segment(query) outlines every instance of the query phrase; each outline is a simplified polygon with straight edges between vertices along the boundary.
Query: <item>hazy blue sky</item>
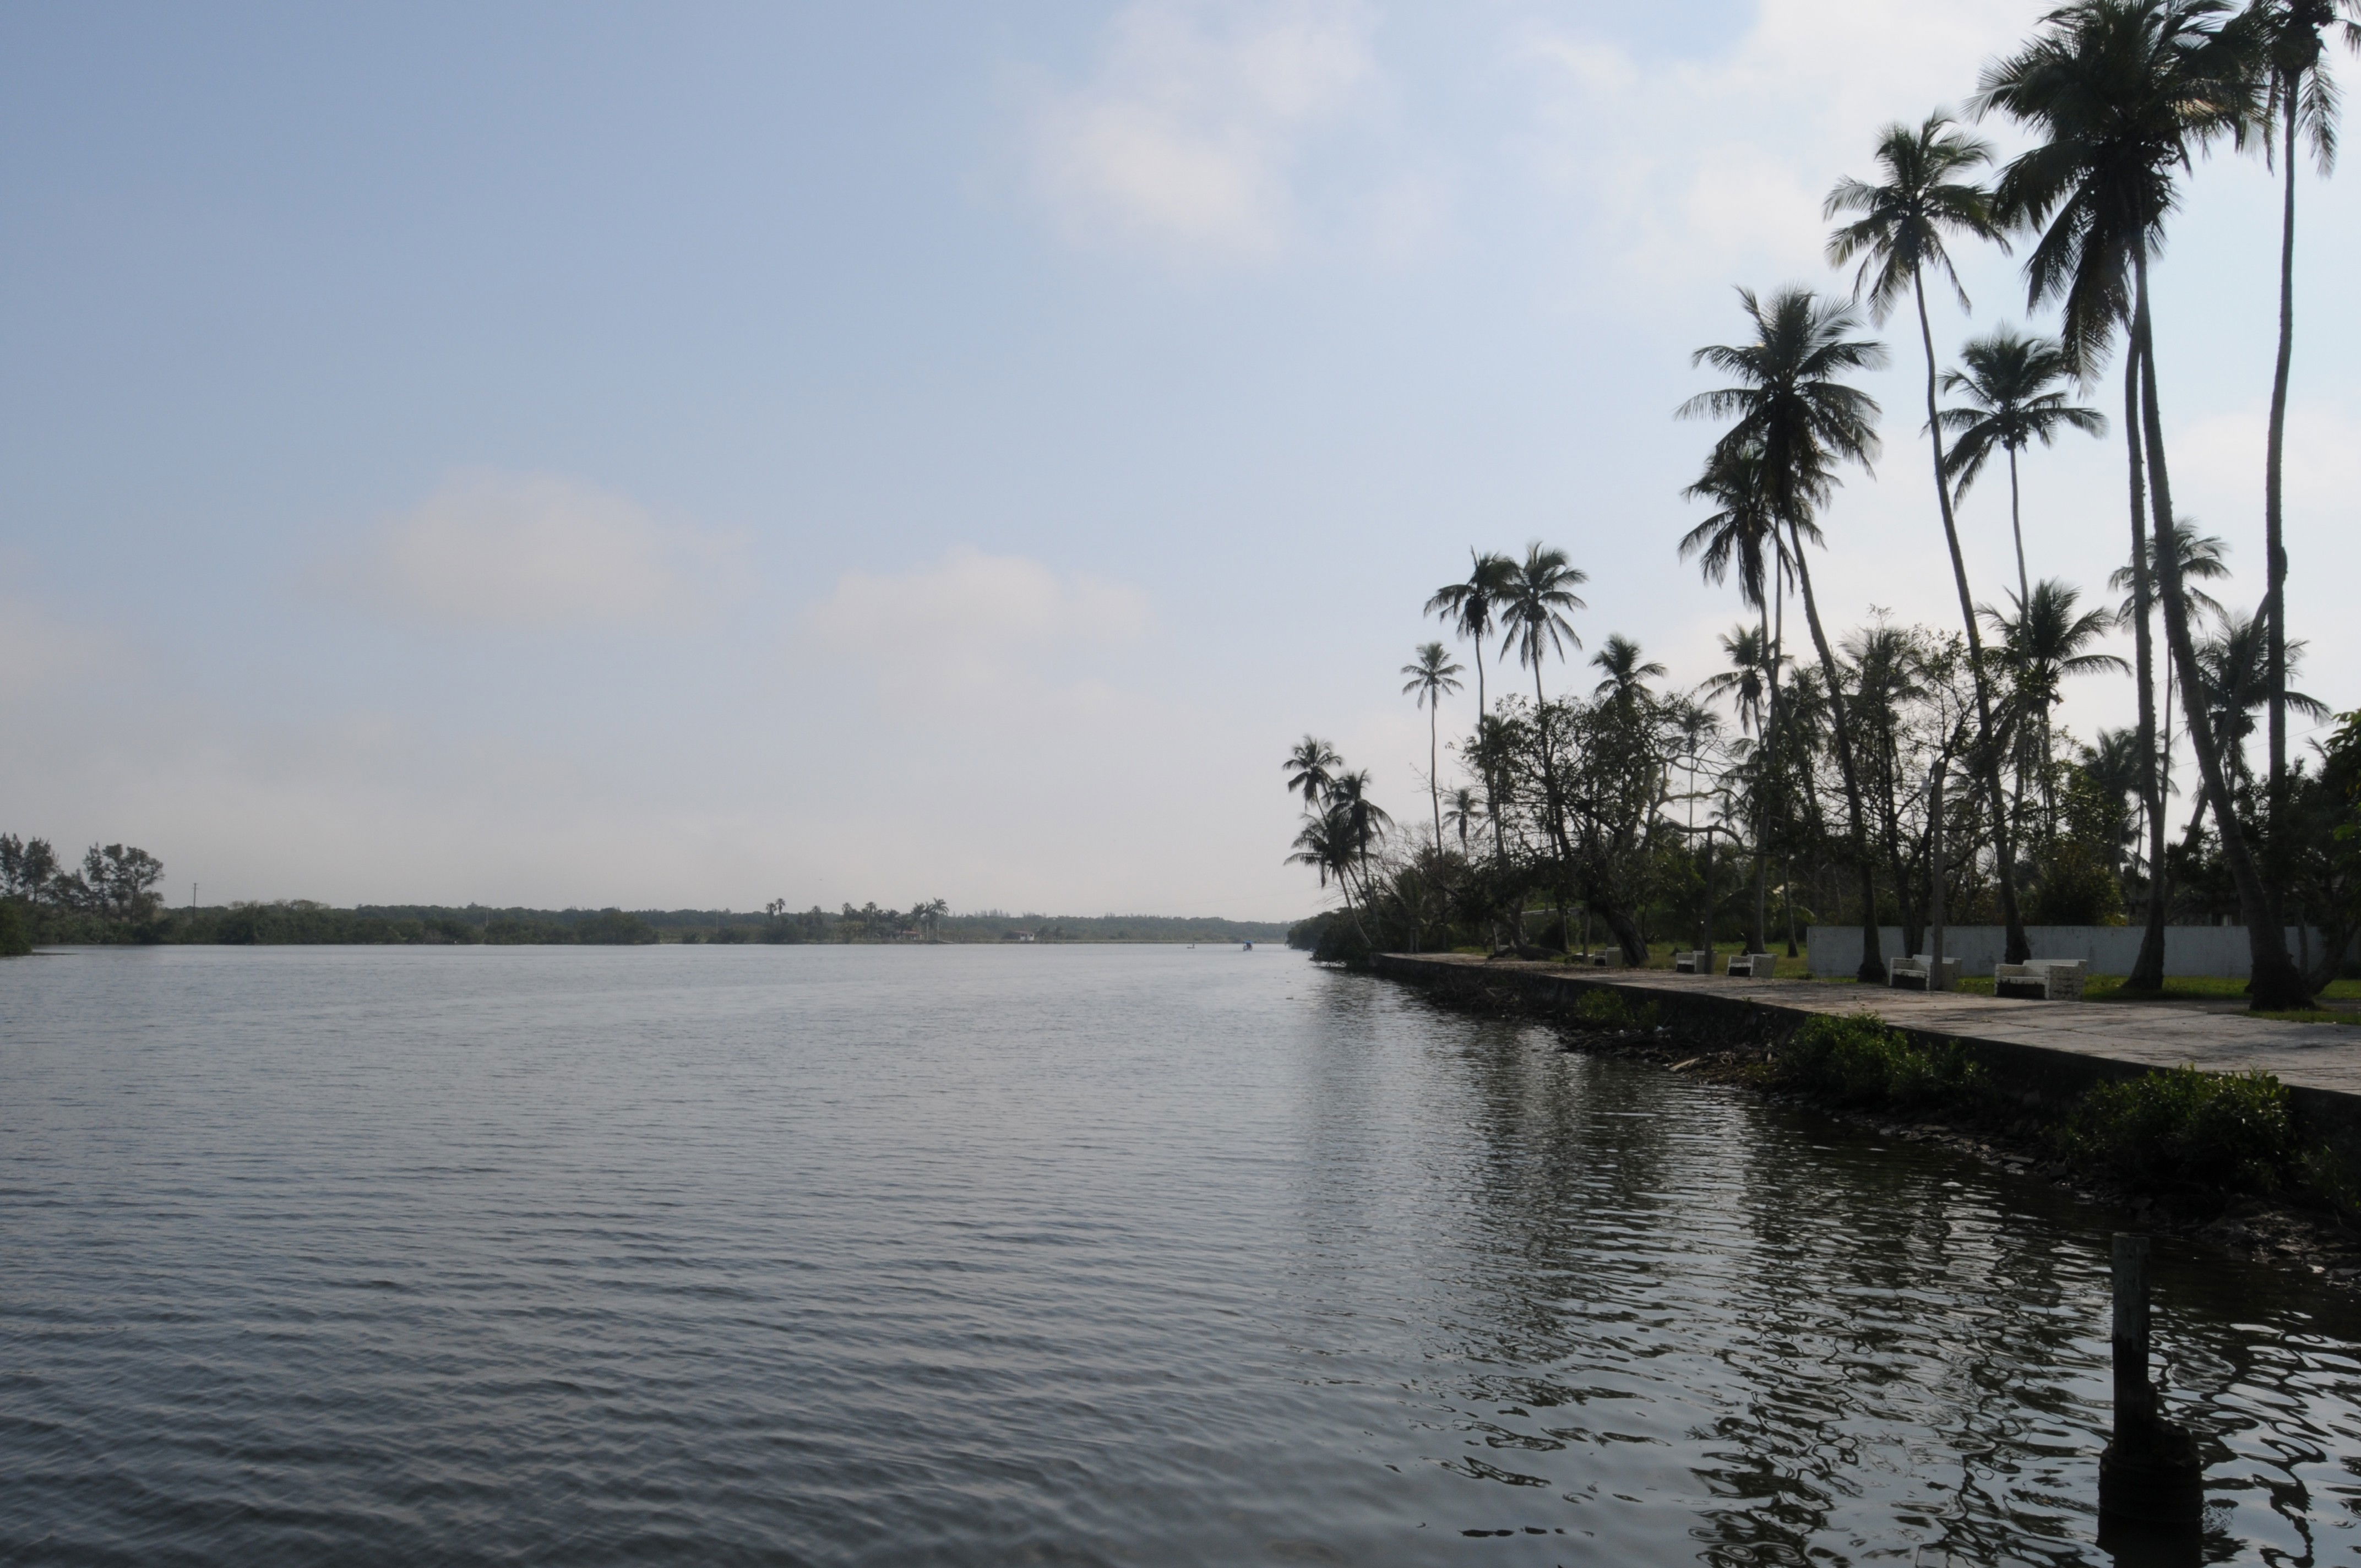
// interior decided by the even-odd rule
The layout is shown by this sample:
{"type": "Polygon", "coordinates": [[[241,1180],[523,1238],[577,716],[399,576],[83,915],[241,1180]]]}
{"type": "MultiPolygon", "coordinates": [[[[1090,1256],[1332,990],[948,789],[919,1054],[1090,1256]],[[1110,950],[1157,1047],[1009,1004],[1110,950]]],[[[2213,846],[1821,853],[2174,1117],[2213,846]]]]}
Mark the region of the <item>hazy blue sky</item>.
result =
{"type": "MultiPolygon", "coordinates": [[[[1693,347],[1737,334],[1731,284],[1825,283],[1818,200],[1889,120],[1959,101],[2042,7],[2015,0],[1783,0],[1648,5],[1137,1],[1117,5],[26,6],[0,20],[0,828],[146,844],[206,896],[709,905],[855,901],[1293,916],[1317,902],[1309,877],[1279,864],[1293,826],[1277,761],[1310,728],[1377,770],[1383,799],[1423,809],[1424,722],[1397,693],[1426,593],[1481,546],[1558,543],[1591,573],[1586,640],[1624,630],[1688,681],[1708,674],[1737,603],[1674,557],[1707,427],[1675,422],[1693,347]]],[[[2183,509],[2232,541],[2239,598],[2258,596],[2262,433],[2272,348],[2275,186],[2257,160],[2224,154],[2200,168],[2158,281],[2165,398],[2183,509]]],[[[2305,685],[2339,707],[2359,703],[2361,348],[2344,272],[2361,247],[2361,185],[2306,178],[2290,488],[2291,620],[2312,643],[2305,685]]],[[[1829,616],[1956,619],[1918,438],[1914,340],[1875,389],[1891,411],[1879,482],[1853,479],[1828,519],[1829,616]]],[[[2125,548],[2120,447],[2079,438],[2026,468],[2034,571],[2095,586],[2125,548]]],[[[1965,258],[1975,318],[1940,308],[1939,344],[2023,313],[2014,262],[1991,251],[1965,258]]],[[[2005,485],[1988,481],[1966,504],[1980,594],[2007,587],[2005,485]]],[[[2081,733],[2126,715],[2127,681],[2079,682],[2067,718],[2081,733]]]]}

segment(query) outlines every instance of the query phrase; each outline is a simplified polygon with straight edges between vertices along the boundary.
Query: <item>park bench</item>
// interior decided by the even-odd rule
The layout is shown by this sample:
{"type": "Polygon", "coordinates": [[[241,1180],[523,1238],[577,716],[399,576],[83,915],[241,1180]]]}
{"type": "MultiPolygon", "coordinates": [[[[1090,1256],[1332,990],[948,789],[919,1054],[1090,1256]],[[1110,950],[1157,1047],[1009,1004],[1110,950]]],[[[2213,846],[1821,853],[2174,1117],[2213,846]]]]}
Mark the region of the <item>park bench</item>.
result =
{"type": "Polygon", "coordinates": [[[2084,959],[2032,959],[2024,964],[1999,964],[1994,969],[1995,996],[2038,1000],[2081,1000],[2084,991],[2084,959]]]}
{"type": "Polygon", "coordinates": [[[1673,956],[1675,972],[1689,974],[1710,974],[1710,952],[1705,950],[1675,951],[1673,956]]]}
{"type": "Polygon", "coordinates": [[[1942,960],[1940,985],[1931,986],[1928,982],[1933,965],[1932,955],[1920,954],[1894,959],[1888,969],[1889,988],[1921,991],[1935,990],[1956,991],[1960,977],[1962,959],[1947,957],[1942,960]]]}
{"type": "Polygon", "coordinates": [[[1754,979],[1770,979],[1775,976],[1775,956],[1767,952],[1734,954],[1729,959],[1726,972],[1727,976],[1754,979]]]}

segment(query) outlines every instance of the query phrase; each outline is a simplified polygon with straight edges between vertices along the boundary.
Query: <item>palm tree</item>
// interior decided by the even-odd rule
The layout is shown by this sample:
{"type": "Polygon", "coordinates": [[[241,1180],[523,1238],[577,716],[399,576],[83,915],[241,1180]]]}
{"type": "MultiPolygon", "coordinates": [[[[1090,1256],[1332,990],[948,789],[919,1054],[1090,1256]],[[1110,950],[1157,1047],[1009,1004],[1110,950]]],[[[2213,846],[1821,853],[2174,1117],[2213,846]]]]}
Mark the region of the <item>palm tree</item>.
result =
{"type": "Polygon", "coordinates": [[[1328,797],[1334,777],[1334,770],[1342,769],[1342,759],[1330,743],[1307,734],[1300,740],[1281,765],[1289,773],[1288,786],[1290,793],[1301,795],[1307,812],[1314,808],[1328,797]]]}
{"type": "MultiPolygon", "coordinates": [[[[1679,543],[1683,559],[1696,554],[1706,580],[1719,585],[1736,565],[1742,604],[1756,608],[1761,625],[1757,649],[1767,650],[1762,662],[1769,675],[1767,717],[1761,728],[1766,747],[1773,744],[1778,711],[1779,646],[1771,628],[1771,598],[1765,587],[1775,565],[1784,628],[1784,547],[1779,538],[1779,520],[1763,480],[1763,455],[1759,447],[1716,445],[1699,479],[1683,491],[1685,498],[1713,502],[1720,509],[1693,528],[1679,543]]],[[[1774,806],[1765,784],[1774,775],[1761,774],[1754,798],[1754,898],[1749,938],[1750,951],[1765,951],[1768,880],[1767,837],[1763,828],[1774,806]]]]}
{"type": "MultiPolygon", "coordinates": [[[[1976,100],[1979,114],[1997,109],[2026,125],[2041,139],[2004,170],[1996,205],[2010,223],[2039,233],[2026,261],[2029,306],[2058,297],[2062,305],[2061,338],[2072,367],[2083,371],[2102,356],[2116,326],[2126,323],[2149,512],[2160,532],[2174,516],[2162,424],[2147,262],[2178,201],[2177,172],[2190,167],[2194,150],[2244,125],[2250,99],[2240,38],[2222,34],[2223,0],[2081,0],[2047,16],[2037,38],[2016,53],[1986,68],[1976,100]]],[[[2302,1006],[2310,998],[2237,817],[2221,748],[2196,680],[2196,647],[2175,550],[2155,555],[2168,648],[2179,675],[2191,746],[2250,939],[2252,1005],[2266,1011],[2302,1006]]],[[[2162,909],[2152,892],[2148,932],[2133,980],[2151,986],[2161,981],[2162,909]]],[[[2145,574],[2135,543],[2135,576],[2145,574]]]]}
{"type": "Polygon", "coordinates": [[[1941,383],[1944,392],[1963,394],[1969,406],[1942,409],[1938,422],[1957,439],[1945,462],[1955,500],[1963,497],[1995,448],[2007,452],[2010,482],[2012,528],[2022,602],[2031,598],[2022,531],[2018,455],[2035,439],[2048,447],[2061,427],[2103,436],[2107,422],[2098,411],[2070,403],[2060,386],[2070,378],[2062,347],[2053,339],[2031,337],[2006,326],[1962,347],[1963,368],[1944,371],[1941,383]]]}
{"type": "Polygon", "coordinates": [[[1392,825],[1390,817],[1367,796],[1371,776],[1367,769],[1339,773],[1329,784],[1329,803],[1342,812],[1347,833],[1348,846],[1357,864],[1365,892],[1368,886],[1367,861],[1371,849],[1392,825]]]}
{"type": "Polygon", "coordinates": [[[1760,728],[1768,663],[1766,643],[1756,629],[1741,622],[1718,640],[1728,663],[1725,669],[1708,677],[1699,688],[1714,700],[1730,700],[1742,734],[1753,733],[1760,728]]]}
{"type": "MultiPolygon", "coordinates": [[[[1737,383],[1697,394],[1680,406],[1678,417],[1732,417],[1718,449],[1731,455],[1752,450],[1761,453],[1761,491],[1784,530],[1822,671],[1831,694],[1843,691],[1835,656],[1820,620],[1803,545],[1816,511],[1838,481],[1838,466],[1853,461],[1868,469],[1879,449],[1875,400],[1841,378],[1884,365],[1883,345],[1854,335],[1861,323],[1850,307],[1822,302],[1808,290],[1789,287],[1763,301],[1747,289],[1738,291],[1753,335],[1737,345],[1708,345],[1693,353],[1692,364],[1710,366],[1737,383]]],[[[1839,767],[1847,797],[1854,862],[1861,881],[1864,952],[1859,978],[1874,982],[1885,979],[1877,923],[1873,866],[1849,724],[1840,701],[1830,704],[1839,767]]]]}
{"type": "Polygon", "coordinates": [[[1990,145],[1957,130],[1948,115],[1931,114],[1916,130],[1896,122],[1882,131],[1875,154],[1884,182],[1874,185],[1849,178],[1839,181],[1825,202],[1824,217],[1861,214],[1830,234],[1827,249],[1831,265],[1840,267],[1860,257],[1853,291],[1856,301],[1867,296],[1873,320],[1882,323],[1906,289],[1915,302],[1925,358],[1925,398],[1935,489],[1969,647],[1979,722],[1974,763],[1984,784],[1993,820],[1996,883],[2006,929],[2006,961],[2022,962],[2031,956],[2015,894],[2007,810],[2001,788],[1997,741],[1976,616],[1951,502],[1938,403],[1938,371],[1926,299],[1925,273],[1933,268],[1949,281],[1963,313],[1970,304],[1948,254],[1947,235],[2000,240],[1987,191],[1966,177],[1991,162],[1990,145]]]}
{"type": "Polygon", "coordinates": [[[1431,641],[1418,646],[1414,662],[1402,667],[1400,673],[1409,678],[1402,689],[1404,695],[1414,695],[1417,706],[1424,707],[1430,713],[1430,787],[1433,808],[1436,849],[1440,850],[1443,842],[1442,812],[1440,801],[1438,708],[1442,696],[1464,689],[1456,677],[1464,668],[1451,660],[1441,641],[1431,641]]]}
{"type": "MultiPolygon", "coordinates": [[[[2313,723],[2330,717],[2328,707],[2314,697],[2295,690],[2272,690],[2266,623],[2262,617],[2232,610],[2220,616],[2215,632],[2200,646],[2200,664],[2205,679],[2207,705],[2223,737],[2231,767],[2243,784],[2252,784],[2252,770],[2246,754],[2246,743],[2254,733],[2257,710],[2267,710],[2274,698],[2313,723]]],[[[2294,676],[2307,644],[2300,640],[2283,645],[2285,675],[2294,676]]]]}
{"type": "Polygon", "coordinates": [[[1477,792],[1469,786],[1462,785],[1455,788],[1450,796],[1451,805],[1444,810],[1443,820],[1455,831],[1461,845],[1463,859],[1469,857],[1470,829],[1483,819],[1483,805],[1477,792]]]}
{"type": "MultiPolygon", "coordinates": [[[[2192,611],[2218,620],[2227,613],[2224,606],[2196,584],[2226,580],[2232,576],[2224,559],[2227,546],[2218,536],[2196,533],[2194,520],[2183,516],[2170,534],[2185,597],[2192,611]]],[[[2175,737],[2171,708],[2178,687],[2175,673],[2168,663],[2160,740],[2156,751],[2160,762],[2159,798],[2173,794],[2175,737]]],[[[2138,611],[2140,574],[2128,565],[2110,573],[2109,587],[2126,596],[2115,612],[2119,622],[2129,622],[2138,611]]],[[[2153,582],[2158,572],[2153,538],[2142,538],[2140,564],[2146,581],[2153,582]]],[[[2159,810],[2150,853],[2161,856],[2166,825],[2159,810]]]]}
{"type": "Polygon", "coordinates": [[[2325,33],[2340,27],[2349,44],[2361,49],[2361,4],[2354,0],[2252,0],[2241,22],[2263,71],[2261,117],[2266,158],[2280,166],[2283,182],[2277,355],[2267,439],[2266,467],[2267,588],[2262,618],[2268,630],[2268,798],[2275,815],[2282,805],[2286,782],[2286,684],[2288,676],[2284,618],[2283,465],[2286,412],[2292,354],[2297,144],[2300,137],[2309,141],[2321,176],[2333,170],[2336,144],[2338,93],[2326,67],[2325,33]]]}
{"type": "Polygon", "coordinates": [[[1587,573],[1571,565],[1564,551],[1532,543],[1522,562],[1517,563],[1505,597],[1499,609],[1503,651],[1514,650],[1520,663],[1532,666],[1535,676],[1537,707],[1544,702],[1541,676],[1543,660],[1550,652],[1562,655],[1568,641],[1577,649],[1583,645],[1565,612],[1587,608],[1572,589],[1587,581],[1587,573]]]}
{"type": "MultiPolygon", "coordinates": [[[[1502,554],[1471,551],[1471,569],[1467,578],[1437,588],[1425,604],[1425,613],[1438,617],[1473,646],[1478,680],[1479,728],[1489,708],[1485,686],[1484,644],[1491,633],[1515,573],[1515,563],[1502,554]]],[[[1488,767],[1483,773],[1488,800],[1488,814],[1493,820],[1496,857],[1506,853],[1497,799],[1497,782],[1488,767]]]]}
{"type": "Polygon", "coordinates": [[[1308,813],[1294,842],[1294,852],[1288,856],[1285,863],[1308,865],[1315,869],[1323,890],[1333,876],[1339,887],[1348,914],[1366,946],[1367,938],[1354,895],[1350,872],[1355,861],[1354,831],[1349,811],[1342,806],[1331,805],[1315,813],[1308,813]]]}
{"type": "Polygon", "coordinates": [[[2100,608],[2078,614],[2079,591],[2059,579],[2045,579],[2028,598],[2016,598],[2015,616],[2006,616],[1988,606],[1982,611],[2002,639],[2002,655],[2012,674],[2018,718],[2024,725],[2049,820],[2055,822],[2056,804],[2050,766],[2053,760],[2051,717],[2066,678],[2102,672],[2131,673],[2127,663],[2114,654],[2091,651],[2091,646],[2112,629],[2115,617],[2100,608]]]}
{"type": "Polygon", "coordinates": [[[1629,707],[1647,695],[1647,681],[1664,679],[1668,673],[1664,663],[1644,660],[1640,644],[1620,634],[1611,634],[1590,663],[1605,674],[1593,693],[1595,697],[1629,707]]]}

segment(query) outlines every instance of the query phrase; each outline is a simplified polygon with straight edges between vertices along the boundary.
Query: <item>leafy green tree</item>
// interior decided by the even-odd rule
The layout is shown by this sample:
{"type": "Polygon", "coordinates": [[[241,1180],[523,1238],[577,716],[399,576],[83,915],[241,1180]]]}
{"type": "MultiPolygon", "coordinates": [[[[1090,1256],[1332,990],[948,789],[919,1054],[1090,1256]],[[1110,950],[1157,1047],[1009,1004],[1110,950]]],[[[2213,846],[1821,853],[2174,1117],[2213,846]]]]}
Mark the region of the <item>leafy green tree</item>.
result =
{"type": "Polygon", "coordinates": [[[2012,525],[2021,601],[2031,598],[2022,530],[2018,455],[2035,440],[2050,446],[2059,430],[2069,428],[2096,436],[2104,434],[2107,421],[2098,411],[2072,403],[2063,387],[2072,379],[2062,348],[2055,340],[2033,337],[2004,326],[1963,346],[1962,367],[1944,371],[1942,390],[1964,396],[1967,406],[1942,409],[1938,422],[1956,438],[1944,464],[1956,499],[1964,496],[1995,449],[2007,454],[2012,525]]]}
{"type": "MultiPolygon", "coordinates": [[[[1870,467],[1879,449],[1875,400],[1843,378],[1883,366],[1883,345],[1855,335],[1861,323],[1850,308],[1823,302],[1810,291],[1790,287],[1762,302],[1751,290],[1738,291],[1753,334],[1739,344],[1701,347],[1691,359],[1730,376],[1735,384],[1699,393],[1680,406],[1680,416],[1730,418],[1719,449],[1730,454],[1758,451],[1763,496],[1782,524],[1825,680],[1831,692],[1843,690],[1835,655],[1819,618],[1804,543],[1818,507],[1831,492],[1845,462],[1870,467]]],[[[1852,856],[1861,884],[1863,952],[1860,979],[1874,982],[1884,980],[1874,888],[1874,867],[1848,720],[1841,702],[1833,706],[1833,733],[1848,805],[1852,856]]]]}
{"type": "Polygon", "coordinates": [[[2109,672],[2129,674],[2129,666],[2119,656],[2092,648],[2114,625],[2114,617],[2103,609],[2078,613],[2079,592],[2059,579],[2046,579],[2036,587],[2029,602],[2017,598],[2015,615],[2005,615],[1987,606],[1982,609],[2001,639],[2000,654],[2011,674],[2013,720],[2025,742],[2019,780],[2031,776],[2040,780],[2048,817],[2055,822],[2051,715],[2062,696],[2062,682],[2069,677],[2109,672]]]}
{"type": "Polygon", "coordinates": [[[2016,899],[2007,806],[2002,790],[1997,729],[1986,684],[1976,614],[1952,506],[1938,400],[1938,369],[1926,300],[1925,273],[1936,269],[1950,284],[1963,313],[1970,305],[1948,253],[1947,236],[2000,239],[1987,191],[1967,177],[1991,163],[1990,145],[1957,130],[1949,116],[1936,113],[1915,130],[1896,122],[1882,131],[1875,154],[1883,183],[1841,179],[1828,196],[1823,215],[1860,214],[1830,234],[1827,250],[1831,264],[1841,268],[1859,257],[1853,298],[1869,300],[1873,320],[1882,323],[1905,290],[1915,301],[1925,358],[1925,400],[1935,489],[1976,684],[1978,729],[1973,762],[1993,814],[1996,882],[2002,904],[2008,962],[2022,962],[2031,956],[2016,899]]]}
{"type": "Polygon", "coordinates": [[[1399,673],[1409,678],[1402,688],[1403,695],[1413,695],[1417,706],[1424,707],[1430,715],[1430,792],[1433,810],[1434,843],[1439,850],[1443,843],[1443,817],[1439,775],[1439,704],[1443,696],[1463,689],[1456,676],[1463,673],[1463,667],[1452,661],[1441,641],[1431,641],[1418,646],[1414,662],[1402,667],[1399,673]]]}

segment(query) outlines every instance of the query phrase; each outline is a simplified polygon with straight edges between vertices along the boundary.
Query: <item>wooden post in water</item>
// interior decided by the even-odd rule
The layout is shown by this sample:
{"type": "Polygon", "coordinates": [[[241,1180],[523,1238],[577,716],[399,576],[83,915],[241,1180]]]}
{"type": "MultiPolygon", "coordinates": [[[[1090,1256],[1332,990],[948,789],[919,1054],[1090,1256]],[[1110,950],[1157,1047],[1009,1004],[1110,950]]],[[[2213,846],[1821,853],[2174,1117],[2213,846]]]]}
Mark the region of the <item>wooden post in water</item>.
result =
{"type": "Polygon", "coordinates": [[[2147,1235],[2116,1233],[2112,1241],[2112,1347],[2114,1398],[2114,1434],[2100,1461],[2100,1506],[2103,1519],[2194,1530],[2202,1520],[2202,1476],[2193,1441],[2186,1430],[2162,1420],[2147,1369],[2150,1332],[2148,1262],[2151,1244],[2147,1235]]]}

